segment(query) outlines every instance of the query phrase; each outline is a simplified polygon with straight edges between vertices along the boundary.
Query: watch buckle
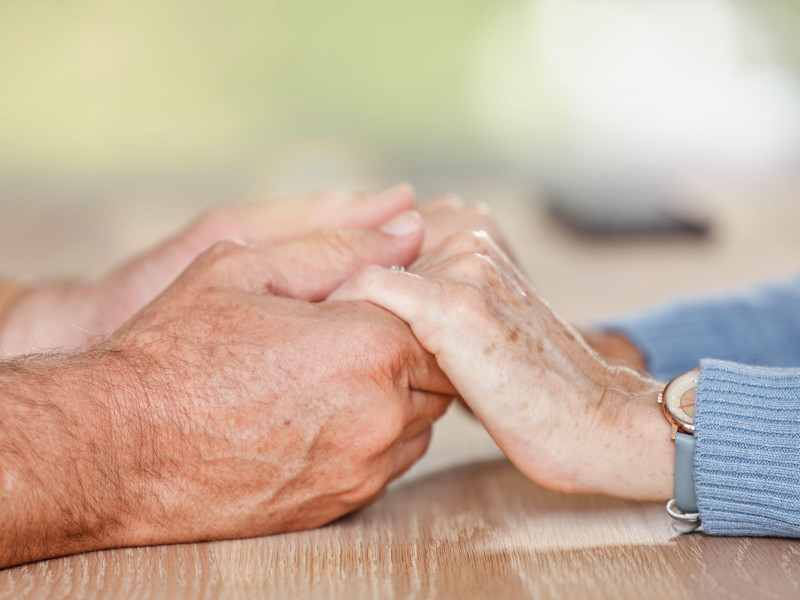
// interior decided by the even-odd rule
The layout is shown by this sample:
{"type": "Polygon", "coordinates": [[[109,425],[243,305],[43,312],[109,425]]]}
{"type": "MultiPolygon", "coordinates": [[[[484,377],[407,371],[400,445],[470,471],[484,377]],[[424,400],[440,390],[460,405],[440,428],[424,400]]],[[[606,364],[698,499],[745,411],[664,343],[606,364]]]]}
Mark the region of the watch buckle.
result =
{"type": "Polygon", "coordinates": [[[701,521],[698,512],[687,513],[677,507],[675,498],[668,500],[666,507],[667,512],[673,521],[672,526],[675,531],[682,534],[695,532],[701,525],[701,521]]]}

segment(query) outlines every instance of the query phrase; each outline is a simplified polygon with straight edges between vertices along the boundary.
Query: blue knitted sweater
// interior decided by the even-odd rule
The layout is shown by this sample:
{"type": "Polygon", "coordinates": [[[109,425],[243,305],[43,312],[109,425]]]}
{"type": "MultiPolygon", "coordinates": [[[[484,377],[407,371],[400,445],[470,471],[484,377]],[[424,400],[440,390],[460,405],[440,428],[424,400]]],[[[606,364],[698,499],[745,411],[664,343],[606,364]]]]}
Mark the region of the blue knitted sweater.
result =
{"type": "Polygon", "coordinates": [[[602,327],[622,333],[636,343],[646,357],[652,376],[665,380],[700,365],[701,371],[696,400],[695,473],[699,512],[705,531],[710,534],[800,537],[800,275],[791,279],[767,284],[749,290],[707,298],[686,299],[658,308],[604,322],[602,327]]]}

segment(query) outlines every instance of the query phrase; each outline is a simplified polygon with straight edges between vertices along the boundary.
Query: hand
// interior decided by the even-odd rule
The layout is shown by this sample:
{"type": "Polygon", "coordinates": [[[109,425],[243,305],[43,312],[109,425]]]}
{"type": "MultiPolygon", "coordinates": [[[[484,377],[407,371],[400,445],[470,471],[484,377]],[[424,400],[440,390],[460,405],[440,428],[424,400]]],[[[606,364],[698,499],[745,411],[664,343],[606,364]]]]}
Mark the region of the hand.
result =
{"type": "MultiPolygon", "coordinates": [[[[448,194],[433,201],[421,210],[426,222],[426,235],[423,247],[423,255],[439,247],[447,238],[456,233],[474,231],[485,231],[496,245],[520,268],[519,262],[515,257],[508,242],[493,217],[489,206],[483,203],[467,206],[461,198],[453,194],[448,194]]],[[[647,373],[646,360],[641,351],[630,339],[617,332],[597,330],[581,330],[580,332],[585,341],[608,362],[612,364],[627,366],[643,374],[647,373]]]]}
{"type": "Polygon", "coordinates": [[[484,233],[468,233],[451,236],[440,248],[413,264],[407,274],[373,266],[365,268],[332,295],[331,299],[368,300],[393,312],[409,324],[422,345],[437,357],[438,364],[507,456],[531,479],[557,491],[594,492],[650,501],[667,499],[672,487],[674,449],[669,437],[669,427],[655,400],[661,385],[626,368],[609,365],[587,346],[580,336],[535,293],[509,259],[484,233]]]}
{"type": "MultiPolygon", "coordinates": [[[[8,533],[0,544],[0,564],[105,547],[167,543],[250,536],[319,526],[368,503],[425,452],[432,422],[444,412],[455,391],[403,322],[382,309],[364,302],[317,302],[364,264],[406,264],[417,254],[423,238],[419,213],[405,213],[383,228],[397,236],[371,230],[317,234],[266,248],[223,241],[204,253],[161,295],[106,341],[50,370],[21,360],[0,382],[0,390],[28,389],[19,374],[39,367],[35,394],[46,388],[64,400],[51,412],[40,401],[34,418],[19,428],[28,444],[3,443],[16,429],[0,431],[0,449],[15,446],[15,465],[34,456],[29,488],[17,484],[18,495],[0,506],[0,526],[8,533]],[[16,532],[33,521],[39,527],[34,534],[16,532]],[[30,447],[31,437],[38,435],[47,441],[30,447]],[[27,552],[9,558],[9,547],[27,552]]],[[[25,482],[27,470],[15,476],[25,482]]]]}
{"type": "Polygon", "coordinates": [[[425,219],[426,232],[422,255],[440,246],[448,237],[459,232],[480,231],[485,231],[508,256],[513,256],[510,246],[494,217],[488,204],[484,203],[468,205],[458,196],[454,194],[448,194],[434,200],[428,204],[420,211],[425,219]]]}
{"type": "Polygon", "coordinates": [[[234,239],[256,244],[268,244],[325,229],[351,229],[377,226],[403,211],[414,207],[414,192],[408,185],[400,185],[374,195],[360,195],[337,193],[322,193],[299,200],[252,206],[234,206],[217,208],[203,215],[183,231],[152,250],[116,269],[100,282],[91,284],[49,284],[35,285],[22,295],[9,313],[0,333],[0,346],[6,355],[23,353],[42,349],[79,346],[91,338],[112,332],[162,291],[202,252],[219,241],[234,239]]]}

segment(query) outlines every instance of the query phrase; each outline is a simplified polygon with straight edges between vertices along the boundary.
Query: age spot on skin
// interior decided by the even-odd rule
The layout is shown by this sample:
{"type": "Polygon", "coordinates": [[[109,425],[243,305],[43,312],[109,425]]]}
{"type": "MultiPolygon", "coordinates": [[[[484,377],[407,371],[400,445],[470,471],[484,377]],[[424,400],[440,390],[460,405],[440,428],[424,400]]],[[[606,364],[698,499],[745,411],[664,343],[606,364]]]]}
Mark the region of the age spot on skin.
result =
{"type": "Polygon", "coordinates": [[[496,349],[496,343],[492,343],[489,347],[485,347],[483,352],[486,357],[487,355],[487,357],[492,355],[496,349]]]}
{"type": "Polygon", "coordinates": [[[510,342],[515,342],[518,340],[519,336],[519,331],[516,327],[509,332],[509,333],[507,337],[510,342]]]}

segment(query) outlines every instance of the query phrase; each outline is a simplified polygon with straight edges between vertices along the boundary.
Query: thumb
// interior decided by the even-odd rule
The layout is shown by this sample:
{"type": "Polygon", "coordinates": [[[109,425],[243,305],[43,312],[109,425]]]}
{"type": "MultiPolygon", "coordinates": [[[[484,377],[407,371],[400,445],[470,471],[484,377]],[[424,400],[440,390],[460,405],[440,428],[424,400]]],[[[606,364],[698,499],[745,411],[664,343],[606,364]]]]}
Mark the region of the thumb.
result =
{"type": "Polygon", "coordinates": [[[274,295],[298,298],[313,301],[323,300],[334,290],[363,267],[372,264],[383,266],[406,265],[417,257],[424,238],[424,221],[417,211],[406,211],[375,229],[318,232],[280,244],[260,248],[255,251],[263,256],[255,258],[258,266],[249,278],[252,291],[266,291],[274,295]]]}

